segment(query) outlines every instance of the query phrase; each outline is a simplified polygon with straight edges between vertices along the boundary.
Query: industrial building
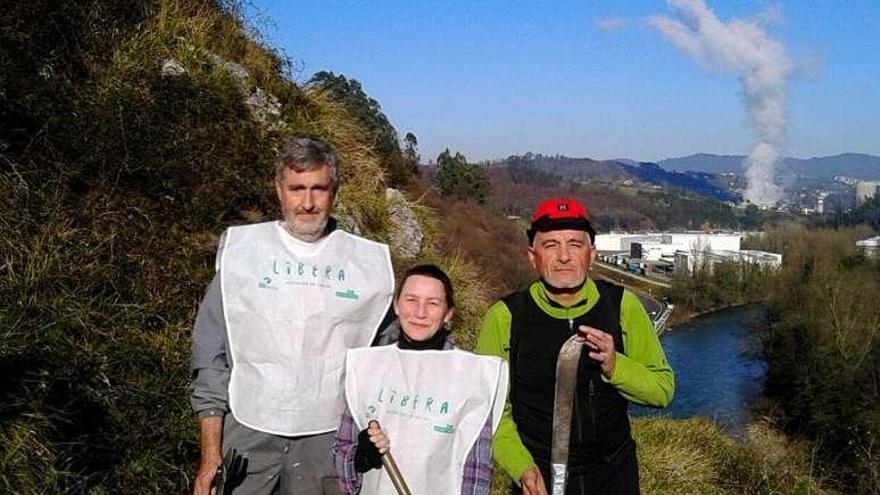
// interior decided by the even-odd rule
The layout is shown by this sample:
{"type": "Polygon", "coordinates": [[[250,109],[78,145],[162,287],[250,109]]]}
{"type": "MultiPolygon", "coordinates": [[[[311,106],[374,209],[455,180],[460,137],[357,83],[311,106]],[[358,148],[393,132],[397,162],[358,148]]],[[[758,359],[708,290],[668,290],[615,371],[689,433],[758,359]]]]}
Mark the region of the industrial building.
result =
{"type": "Polygon", "coordinates": [[[856,242],[857,247],[861,248],[867,256],[875,257],[878,255],[878,251],[880,251],[880,236],[876,236],[868,239],[860,240],[856,242]]]}
{"type": "Polygon", "coordinates": [[[691,273],[694,267],[705,263],[709,266],[722,261],[733,261],[778,267],[781,263],[783,255],[754,250],[741,250],[741,243],[744,233],[722,233],[685,232],[673,233],[621,234],[616,233],[596,235],[595,245],[600,261],[615,265],[639,274],[667,277],[675,273],[691,273]]]}

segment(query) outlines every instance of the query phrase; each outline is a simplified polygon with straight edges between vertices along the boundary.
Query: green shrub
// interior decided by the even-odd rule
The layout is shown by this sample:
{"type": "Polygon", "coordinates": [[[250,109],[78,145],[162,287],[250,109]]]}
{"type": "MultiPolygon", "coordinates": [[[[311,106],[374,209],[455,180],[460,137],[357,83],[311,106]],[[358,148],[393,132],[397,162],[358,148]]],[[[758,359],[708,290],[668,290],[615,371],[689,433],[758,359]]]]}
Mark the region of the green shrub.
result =
{"type": "Polygon", "coordinates": [[[487,172],[484,167],[474,164],[469,164],[463,154],[457,151],[454,155],[447,149],[437,157],[437,168],[434,182],[441,196],[447,196],[462,199],[471,199],[485,205],[491,191],[487,172]]]}

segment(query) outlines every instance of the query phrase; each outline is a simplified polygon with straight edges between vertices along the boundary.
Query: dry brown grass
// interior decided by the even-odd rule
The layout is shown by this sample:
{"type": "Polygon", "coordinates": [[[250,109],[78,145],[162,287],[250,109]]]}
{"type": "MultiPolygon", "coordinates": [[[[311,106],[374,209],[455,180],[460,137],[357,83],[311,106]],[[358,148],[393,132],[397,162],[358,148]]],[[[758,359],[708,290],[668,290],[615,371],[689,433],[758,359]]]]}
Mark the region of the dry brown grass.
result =
{"type": "Polygon", "coordinates": [[[810,451],[807,444],[790,440],[766,422],[757,422],[747,428],[746,439],[741,442],[732,439],[710,421],[703,419],[676,420],[668,419],[642,419],[633,420],[635,438],[639,446],[642,491],[646,494],[668,495],[713,494],[828,494],[835,493],[822,486],[812,471],[810,451]]]}
{"type": "MultiPolygon", "coordinates": [[[[698,419],[679,420],[656,418],[635,418],[633,422],[633,434],[638,446],[641,492],[646,495],[830,495],[837,493],[823,486],[811,473],[810,452],[807,444],[791,441],[765,421],[748,426],[746,438],[741,442],[733,439],[708,420],[698,419]]],[[[492,495],[501,495],[509,493],[510,478],[496,469],[493,484],[492,495]]]]}
{"type": "Polygon", "coordinates": [[[533,279],[534,275],[526,256],[527,243],[524,226],[520,222],[508,220],[500,213],[495,212],[472,201],[442,198],[430,188],[424,188],[423,202],[433,210],[442,234],[437,241],[437,249],[448,256],[461,257],[470,260],[480,268],[479,277],[485,294],[491,299],[496,299],[521,287],[533,279]]]}
{"type": "Polygon", "coordinates": [[[323,91],[311,89],[305,92],[314,107],[304,115],[303,122],[307,129],[329,141],[337,150],[341,158],[340,171],[341,187],[338,199],[347,209],[361,228],[365,230],[372,238],[387,242],[388,216],[388,206],[385,198],[386,174],[370,136],[342,104],[323,91]]]}

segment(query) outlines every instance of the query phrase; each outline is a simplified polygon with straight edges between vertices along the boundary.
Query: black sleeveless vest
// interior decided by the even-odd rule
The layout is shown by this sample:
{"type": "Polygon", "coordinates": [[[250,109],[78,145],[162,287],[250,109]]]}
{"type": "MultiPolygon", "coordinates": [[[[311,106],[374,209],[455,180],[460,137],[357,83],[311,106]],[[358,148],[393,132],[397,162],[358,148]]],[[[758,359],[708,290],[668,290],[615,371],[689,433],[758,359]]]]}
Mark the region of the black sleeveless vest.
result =
{"type": "MultiPolygon", "coordinates": [[[[588,325],[613,335],[616,351],[625,353],[619,316],[623,288],[604,281],[596,281],[600,300],[585,314],[572,320],[554,318],[547,314],[535,303],[527,289],[510,295],[502,299],[512,315],[509,352],[510,374],[510,399],[513,417],[522,440],[539,465],[549,466],[551,442],[557,356],[564,342],[577,331],[578,325],[588,325]]],[[[580,359],[573,413],[569,454],[569,469],[572,474],[587,473],[600,461],[610,461],[630,439],[630,427],[627,411],[628,403],[615,388],[602,380],[599,364],[590,358],[586,345],[580,359]]]]}

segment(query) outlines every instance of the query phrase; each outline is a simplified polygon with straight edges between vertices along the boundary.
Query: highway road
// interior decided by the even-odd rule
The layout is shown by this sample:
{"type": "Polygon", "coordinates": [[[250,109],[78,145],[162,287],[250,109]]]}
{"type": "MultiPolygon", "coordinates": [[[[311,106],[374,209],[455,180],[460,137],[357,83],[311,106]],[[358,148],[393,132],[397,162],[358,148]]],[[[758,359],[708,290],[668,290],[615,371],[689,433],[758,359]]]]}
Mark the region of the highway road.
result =
{"type": "MultiPolygon", "coordinates": [[[[654,325],[655,330],[658,334],[662,334],[665,328],[665,323],[672,311],[673,305],[657,299],[638,289],[627,285],[624,280],[616,280],[603,276],[594,273],[594,276],[605,279],[618,285],[622,285],[637,296],[646,310],[654,325]]],[[[634,275],[628,272],[622,272],[629,277],[634,275]]],[[[609,266],[603,264],[603,269],[609,266]]],[[[641,280],[645,277],[637,277],[641,280]]]]}

